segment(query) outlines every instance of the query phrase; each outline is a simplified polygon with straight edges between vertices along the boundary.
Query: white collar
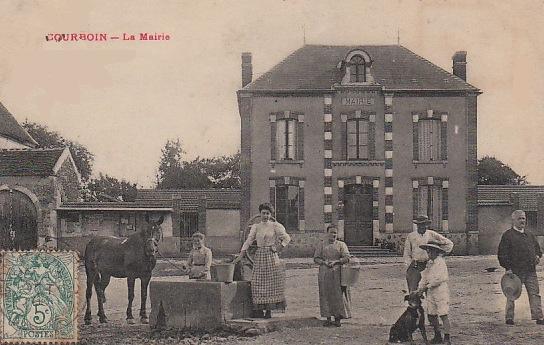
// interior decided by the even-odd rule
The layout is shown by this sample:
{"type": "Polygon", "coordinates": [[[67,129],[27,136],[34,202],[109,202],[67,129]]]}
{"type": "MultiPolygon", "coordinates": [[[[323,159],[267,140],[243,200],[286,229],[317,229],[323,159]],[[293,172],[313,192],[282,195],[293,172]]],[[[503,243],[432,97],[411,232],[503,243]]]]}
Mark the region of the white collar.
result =
{"type": "Polygon", "coordinates": [[[519,232],[522,233],[526,232],[523,230],[525,229],[519,229],[515,226],[513,226],[513,230],[514,229],[519,232]]]}

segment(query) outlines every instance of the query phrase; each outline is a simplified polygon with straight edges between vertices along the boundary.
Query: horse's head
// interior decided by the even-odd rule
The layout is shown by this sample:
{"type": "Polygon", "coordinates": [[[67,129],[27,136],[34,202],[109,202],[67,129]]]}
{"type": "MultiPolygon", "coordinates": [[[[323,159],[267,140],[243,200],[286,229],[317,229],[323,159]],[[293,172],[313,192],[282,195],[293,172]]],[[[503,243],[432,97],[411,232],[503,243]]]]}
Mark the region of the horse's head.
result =
{"type": "Polygon", "coordinates": [[[145,243],[144,252],[147,257],[155,257],[158,251],[158,243],[162,236],[162,232],[161,225],[165,218],[161,215],[158,219],[151,217],[146,213],[145,219],[147,224],[143,232],[145,243]]]}

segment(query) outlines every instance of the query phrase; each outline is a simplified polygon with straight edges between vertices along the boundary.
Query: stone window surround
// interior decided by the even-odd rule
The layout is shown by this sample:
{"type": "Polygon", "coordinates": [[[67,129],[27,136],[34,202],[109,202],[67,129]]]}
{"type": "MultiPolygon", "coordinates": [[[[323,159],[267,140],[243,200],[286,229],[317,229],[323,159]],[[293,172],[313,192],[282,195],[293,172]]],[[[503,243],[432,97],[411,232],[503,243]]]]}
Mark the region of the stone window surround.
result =
{"type": "Polygon", "coordinates": [[[344,161],[354,162],[361,161],[374,161],[376,158],[376,112],[374,111],[354,110],[350,112],[344,112],[340,114],[342,124],[341,131],[341,159],[344,161]],[[347,125],[348,121],[354,120],[359,119],[364,121],[368,121],[368,159],[348,159],[347,154],[347,125]]]}
{"type": "Polygon", "coordinates": [[[302,164],[304,161],[304,113],[302,112],[285,110],[283,111],[273,112],[269,114],[271,147],[271,155],[270,164],[273,166],[278,163],[285,164],[302,164]],[[278,155],[276,137],[277,125],[277,121],[284,119],[292,119],[297,121],[295,140],[297,141],[295,151],[295,159],[281,160],[277,160],[278,155]]]}
{"type": "Polygon", "coordinates": [[[414,220],[418,215],[419,211],[419,186],[442,186],[442,223],[440,229],[433,229],[439,232],[448,233],[449,231],[448,221],[449,217],[448,205],[448,201],[449,179],[442,177],[422,177],[418,178],[412,178],[412,187],[413,191],[412,195],[413,211],[413,216],[414,220]]]}
{"type": "MultiPolygon", "coordinates": [[[[276,211],[276,186],[282,186],[286,185],[291,186],[295,186],[299,188],[298,201],[298,232],[305,232],[305,211],[304,213],[305,201],[304,203],[305,195],[304,191],[305,185],[305,178],[301,177],[285,176],[281,176],[277,177],[269,177],[269,200],[272,205],[276,211]]],[[[286,227],[287,232],[293,232],[288,230],[286,227]]]]}
{"type": "Polygon", "coordinates": [[[440,112],[429,109],[425,111],[416,111],[412,112],[413,134],[413,162],[415,165],[420,164],[447,164],[447,132],[448,112],[440,112]],[[441,122],[440,131],[441,150],[440,155],[440,160],[434,161],[424,161],[419,159],[419,121],[432,120],[441,122]]]}

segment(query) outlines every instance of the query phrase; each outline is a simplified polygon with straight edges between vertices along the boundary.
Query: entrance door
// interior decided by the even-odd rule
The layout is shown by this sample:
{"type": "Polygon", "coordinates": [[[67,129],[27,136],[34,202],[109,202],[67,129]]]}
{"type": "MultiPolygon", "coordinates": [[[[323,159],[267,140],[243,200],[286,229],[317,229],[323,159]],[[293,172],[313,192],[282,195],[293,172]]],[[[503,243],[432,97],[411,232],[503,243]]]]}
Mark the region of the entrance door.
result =
{"type": "Polygon", "coordinates": [[[372,185],[353,184],[346,186],[345,190],[344,207],[344,239],[347,245],[373,245],[372,221],[373,212],[373,189],[372,185]]]}
{"type": "Polygon", "coordinates": [[[2,190],[0,193],[0,249],[28,250],[37,248],[37,211],[33,203],[29,197],[23,193],[16,190],[2,190]]]}

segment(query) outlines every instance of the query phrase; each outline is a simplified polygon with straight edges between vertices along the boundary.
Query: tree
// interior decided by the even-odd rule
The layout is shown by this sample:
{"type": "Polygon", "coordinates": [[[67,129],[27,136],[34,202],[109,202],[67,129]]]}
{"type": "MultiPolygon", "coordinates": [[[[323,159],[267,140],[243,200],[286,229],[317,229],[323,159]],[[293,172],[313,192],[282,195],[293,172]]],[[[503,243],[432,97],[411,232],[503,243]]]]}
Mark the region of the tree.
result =
{"type": "Polygon", "coordinates": [[[510,167],[494,157],[486,156],[478,160],[478,184],[483,185],[524,185],[528,184],[527,177],[518,174],[510,167]]]}
{"type": "Polygon", "coordinates": [[[92,167],[94,160],[94,155],[84,146],[75,141],[69,140],[61,136],[58,132],[50,130],[47,126],[25,120],[25,121],[22,125],[31,136],[35,139],[38,144],[38,147],[43,148],[48,148],[69,147],[70,150],[75,163],[81,175],[83,182],[87,182],[92,174],[92,167]]]}
{"type": "Polygon", "coordinates": [[[214,188],[240,188],[240,166],[239,168],[240,157],[239,153],[229,156],[225,156],[209,158],[202,158],[198,157],[189,161],[183,158],[185,152],[179,139],[169,139],[161,151],[162,152],[157,173],[157,180],[156,185],[157,189],[186,189],[193,188],[197,189],[214,188]]]}
{"type": "Polygon", "coordinates": [[[240,188],[240,152],[237,152],[236,154],[209,159],[207,163],[207,168],[206,170],[208,177],[213,184],[213,188],[240,188]]]}
{"type": "Polygon", "coordinates": [[[98,178],[92,179],[87,183],[85,197],[85,201],[133,201],[136,199],[137,191],[137,184],[129,182],[123,179],[119,180],[106,174],[100,173],[98,178]]]}

